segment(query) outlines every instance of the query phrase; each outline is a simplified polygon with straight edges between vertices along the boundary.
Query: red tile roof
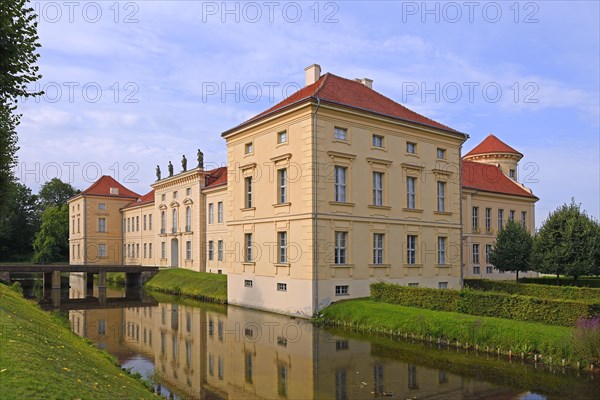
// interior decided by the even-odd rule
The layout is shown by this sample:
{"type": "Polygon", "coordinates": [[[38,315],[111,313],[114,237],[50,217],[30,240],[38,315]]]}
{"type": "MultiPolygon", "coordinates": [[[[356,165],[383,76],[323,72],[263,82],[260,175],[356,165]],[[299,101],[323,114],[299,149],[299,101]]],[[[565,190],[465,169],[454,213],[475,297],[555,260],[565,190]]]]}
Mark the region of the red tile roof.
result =
{"type": "Polygon", "coordinates": [[[87,195],[106,196],[110,197],[123,198],[138,198],[140,195],[128,189],[110,176],[104,175],[93,184],[80,194],[87,195]],[[118,194],[111,194],[111,188],[118,188],[118,194]]]}
{"type": "Polygon", "coordinates": [[[495,165],[476,162],[463,160],[462,163],[462,187],[465,188],[497,193],[512,195],[537,199],[537,197],[525,189],[520,185],[502,173],[502,171],[495,165]]]}
{"type": "Polygon", "coordinates": [[[322,102],[332,103],[366,111],[423,125],[430,126],[462,135],[464,134],[415,112],[407,108],[357,81],[340,77],[327,72],[316,82],[301,89],[279,103],[236,127],[223,133],[223,137],[233,130],[273,113],[306,100],[320,98],[322,102]]]}
{"type": "Polygon", "coordinates": [[[205,188],[209,188],[227,184],[227,167],[222,167],[207,171],[208,172],[205,183],[205,188]]]}
{"type": "Polygon", "coordinates": [[[123,208],[127,208],[148,204],[153,203],[155,199],[155,192],[153,188],[153,190],[135,200],[123,207],[123,208]]]}
{"type": "Polygon", "coordinates": [[[464,156],[465,157],[483,154],[498,153],[508,153],[517,155],[523,158],[523,154],[519,152],[502,141],[492,134],[489,134],[483,141],[464,156]]]}

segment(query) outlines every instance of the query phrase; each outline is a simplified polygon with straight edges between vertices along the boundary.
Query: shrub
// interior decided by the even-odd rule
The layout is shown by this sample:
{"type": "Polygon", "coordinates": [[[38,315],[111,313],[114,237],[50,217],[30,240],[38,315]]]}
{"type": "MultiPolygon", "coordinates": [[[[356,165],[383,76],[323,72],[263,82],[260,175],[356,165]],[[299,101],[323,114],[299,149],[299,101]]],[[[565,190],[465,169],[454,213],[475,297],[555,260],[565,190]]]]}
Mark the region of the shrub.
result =
{"type": "Polygon", "coordinates": [[[600,277],[589,277],[583,278],[579,277],[576,281],[568,277],[561,277],[557,281],[557,277],[547,276],[549,277],[527,278],[521,278],[519,281],[525,283],[540,284],[556,286],[572,286],[581,287],[596,288],[600,288],[600,277]]]}
{"type": "Polygon", "coordinates": [[[478,280],[473,279],[464,281],[465,285],[471,289],[498,292],[553,299],[567,299],[583,301],[600,301],[600,289],[590,288],[581,288],[570,286],[563,287],[547,285],[518,283],[505,281],[478,280]]]}
{"type": "Polygon", "coordinates": [[[441,311],[450,311],[473,315],[494,317],[559,325],[573,326],[579,317],[589,318],[600,314],[600,302],[589,302],[559,299],[551,299],[492,292],[486,292],[468,289],[458,291],[408,287],[380,282],[371,285],[371,298],[376,301],[384,302],[406,306],[424,308],[441,311]]]}
{"type": "Polygon", "coordinates": [[[10,287],[11,290],[17,293],[22,294],[23,294],[23,289],[20,283],[21,282],[14,282],[10,287]]]}
{"type": "Polygon", "coordinates": [[[582,318],[578,319],[573,335],[573,340],[572,340],[575,351],[581,358],[592,364],[600,365],[600,316],[596,316],[590,319],[582,318]]]}

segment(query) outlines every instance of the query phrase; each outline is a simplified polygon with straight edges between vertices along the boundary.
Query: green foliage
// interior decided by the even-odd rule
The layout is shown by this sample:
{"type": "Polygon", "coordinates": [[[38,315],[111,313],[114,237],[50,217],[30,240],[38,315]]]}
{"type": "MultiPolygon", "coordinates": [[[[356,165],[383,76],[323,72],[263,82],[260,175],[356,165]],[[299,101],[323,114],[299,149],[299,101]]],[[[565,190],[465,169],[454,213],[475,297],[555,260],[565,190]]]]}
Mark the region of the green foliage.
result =
{"type": "Polygon", "coordinates": [[[600,228],[597,222],[592,220],[573,200],[569,205],[565,204],[550,214],[535,237],[532,256],[534,269],[543,273],[559,275],[570,275],[575,278],[584,275],[600,275],[600,228]]]}
{"type": "Polygon", "coordinates": [[[504,281],[481,280],[473,279],[465,279],[464,283],[466,287],[476,290],[498,292],[528,296],[551,299],[566,299],[582,301],[600,301],[600,289],[571,287],[562,287],[546,285],[519,283],[504,281]]]}
{"type": "Polygon", "coordinates": [[[13,261],[26,259],[30,259],[32,251],[33,239],[35,233],[39,228],[39,217],[37,211],[37,197],[31,193],[31,190],[24,185],[17,182],[10,181],[4,195],[4,202],[1,206],[0,217],[0,261],[13,261]]]}
{"type": "Polygon", "coordinates": [[[490,261],[498,270],[506,272],[509,271],[516,271],[516,278],[518,281],[518,273],[530,270],[530,260],[533,243],[533,239],[530,233],[522,226],[514,221],[508,221],[507,225],[498,233],[497,237],[490,256],[490,261]]]}
{"type": "Polygon", "coordinates": [[[569,277],[560,277],[558,280],[556,277],[546,276],[545,277],[529,278],[521,278],[519,282],[527,283],[547,285],[569,286],[582,287],[596,288],[600,288],[600,278],[588,277],[583,278],[579,277],[576,281],[569,277]]]}
{"type": "Polygon", "coordinates": [[[441,311],[451,311],[473,315],[497,317],[525,321],[539,322],[556,325],[573,326],[579,317],[589,318],[600,314],[600,302],[589,302],[569,300],[539,298],[502,293],[477,291],[468,289],[459,291],[409,287],[380,282],[371,285],[371,298],[376,301],[382,301],[412,307],[421,307],[441,311]],[[446,293],[441,295],[440,291],[446,293]]]}
{"type": "Polygon", "coordinates": [[[183,269],[166,269],[160,271],[145,284],[145,287],[151,290],[194,298],[199,300],[220,303],[226,303],[227,297],[227,275],[199,272],[183,269]]]}
{"type": "Polygon", "coordinates": [[[371,333],[381,333],[398,335],[411,334],[440,338],[454,342],[468,343],[473,346],[477,343],[480,347],[501,348],[505,353],[512,348],[513,352],[543,353],[546,357],[569,358],[573,355],[570,339],[571,329],[563,326],[553,326],[539,323],[509,320],[500,318],[475,316],[452,312],[437,311],[378,302],[367,299],[353,299],[332,304],[321,312],[318,321],[328,325],[337,325],[371,333]]]}
{"type": "Polygon", "coordinates": [[[1,378],[0,391],[3,400],[22,399],[121,399],[125,398],[138,399],[157,399],[156,395],[152,394],[138,381],[122,371],[114,363],[114,357],[92,346],[89,342],[73,333],[70,329],[69,323],[51,313],[44,312],[35,303],[24,299],[4,285],[0,285],[0,321],[2,321],[0,361],[1,378]]]}
{"type": "Polygon", "coordinates": [[[57,261],[68,261],[69,249],[68,245],[69,223],[69,210],[66,204],[61,206],[48,206],[42,215],[42,223],[40,231],[36,234],[34,242],[34,251],[33,262],[38,263],[47,263],[57,261]]]}
{"type": "Polygon", "coordinates": [[[578,320],[572,338],[573,344],[577,355],[589,363],[596,365],[600,364],[600,316],[596,316],[596,317],[588,319],[583,318],[578,320]]]}
{"type": "Polygon", "coordinates": [[[17,293],[21,294],[23,293],[23,289],[20,283],[21,282],[14,282],[10,287],[11,290],[17,293]]]}
{"type": "Polygon", "coordinates": [[[41,188],[38,194],[38,203],[42,212],[49,206],[60,206],[66,204],[69,198],[80,192],[68,183],[66,183],[57,178],[53,178],[53,179],[45,183],[41,188]]]}

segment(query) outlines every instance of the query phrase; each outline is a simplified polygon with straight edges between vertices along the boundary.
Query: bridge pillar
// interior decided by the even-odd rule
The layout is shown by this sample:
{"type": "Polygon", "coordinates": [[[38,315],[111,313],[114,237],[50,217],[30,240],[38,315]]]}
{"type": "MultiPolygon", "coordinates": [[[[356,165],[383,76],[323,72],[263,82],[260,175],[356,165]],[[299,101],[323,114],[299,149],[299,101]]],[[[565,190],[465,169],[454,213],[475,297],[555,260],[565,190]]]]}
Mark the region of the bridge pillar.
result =
{"type": "Polygon", "coordinates": [[[100,270],[98,276],[98,286],[99,290],[101,288],[106,289],[107,287],[107,273],[108,272],[100,270]]]}
{"type": "Polygon", "coordinates": [[[60,307],[61,299],[61,292],[60,287],[58,288],[54,288],[54,286],[51,290],[51,293],[52,303],[54,307],[60,307]]]}
{"type": "Polygon", "coordinates": [[[59,271],[53,271],[52,274],[52,289],[59,289],[60,291],[61,285],[61,272],[59,271]]]}
{"type": "Polygon", "coordinates": [[[52,287],[52,272],[47,272],[49,273],[43,273],[43,284],[44,288],[48,288],[52,287]]]}
{"type": "Polygon", "coordinates": [[[140,273],[127,273],[125,274],[126,278],[126,286],[128,287],[141,286],[142,282],[142,274],[140,273]]]}
{"type": "Polygon", "coordinates": [[[86,295],[92,296],[93,295],[94,273],[86,273],[86,290],[87,288],[86,295]]]}

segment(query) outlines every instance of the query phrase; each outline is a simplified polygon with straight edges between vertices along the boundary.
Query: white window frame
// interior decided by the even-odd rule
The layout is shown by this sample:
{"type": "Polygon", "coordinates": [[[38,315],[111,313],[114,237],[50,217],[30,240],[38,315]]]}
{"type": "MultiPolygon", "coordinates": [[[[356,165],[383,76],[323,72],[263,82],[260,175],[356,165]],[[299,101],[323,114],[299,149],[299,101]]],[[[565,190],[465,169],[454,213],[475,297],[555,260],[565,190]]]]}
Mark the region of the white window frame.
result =
{"type": "Polygon", "coordinates": [[[186,226],[185,228],[186,232],[191,232],[192,224],[192,211],[190,206],[187,206],[186,209],[186,226]]]}
{"type": "Polygon", "coordinates": [[[344,296],[349,295],[349,285],[336,285],[335,288],[335,295],[338,296],[344,296]]]}
{"type": "Polygon", "coordinates": [[[437,184],[437,211],[440,212],[445,212],[446,208],[445,206],[446,198],[446,182],[442,181],[438,181],[437,184]]]}
{"type": "Polygon", "coordinates": [[[223,202],[221,201],[220,200],[217,204],[217,222],[220,223],[218,224],[223,223],[223,202]]]}
{"type": "Polygon", "coordinates": [[[385,234],[381,233],[373,233],[373,265],[379,265],[384,264],[384,246],[385,234]]]}
{"type": "Polygon", "coordinates": [[[278,170],[278,203],[280,204],[284,204],[288,202],[287,189],[287,183],[288,179],[287,174],[287,168],[282,168],[278,170]]]}
{"type": "Polygon", "coordinates": [[[407,264],[412,265],[416,264],[417,262],[417,241],[418,236],[416,235],[407,235],[407,264]]]}
{"type": "Polygon", "coordinates": [[[278,282],[277,285],[277,291],[286,292],[287,292],[287,283],[278,282]]]}
{"type": "Polygon", "coordinates": [[[446,159],[446,149],[441,148],[437,148],[436,154],[438,159],[446,159]]]}
{"type": "Polygon", "coordinates": [[[244,250],[245,248],[244,258],[245,262],[253,262],[253,234],[251,233],[246,233],[244,236],[244,250]]]}
{"type": "Polygon", "coordinates": [[[211,239],[208,243],[208,259],[209,261],[213,261],[214,259],[214,241],[212,240],[211,239]]]}
{"type": "Polygon", "coordinates": [[[498,229],[499,231],[503,229],[504,219],[503,221],[504,210],[502,209],[498,209],[498,229]]]}
{"type": "Polygon", "coordinates": [[[406,152],[409,154],[416,154],[417,150],[417,144],[413,142],[407,142],[406,145],[406,152]]]}
{"type": "Polygon", "coordinates": [[[373,171],[373,205],[378,206],[383,206],[384,202],[383,201],[384,194],[383,190],[384,182],[384,173],[379,171],[373,171]]]}
{"type": "Polygon", "coordinates": [[[280,231],[282,232],[278,232],[278,263],[282,264],[286,264],[288,261],[287,248],[288,244],[287,237],[287,232],[285,231],[280,231]]]}
{"type": "Polygon", "coordinates": [[[98,257],[106,257],[106,244],[99,244],[98,247],[98,257]]]}
{"type": "Polygon", "coordinates": [[[445,265],[446,263],[446,246],[447,238],[445,237],[438,237],[438,259],[437,261],[438,265],[445,265]]]}
{"type": "Polygon", "coordinates": [[[252,177],[247,177],[244,179],[245,197],[245,208],[252,208],[253,206],[253,184],[252,177]]]}
{"type": "Polygon", "coordinates": [[[335,127],[334,128],[334,139],[336,140],[347,141],[348,139],[348,135],[347,128],[335,127]]]}
{"type": "Polygon", "coordinates": [[[178,229],[178,211],[177,209],[173,209],[172,214],[172,219],[173,219],[172,224],[173,230],[172,228],[173,233],[176,233],[178,229]]]}
{"type": "Polygon", "coordinates": [[[347,245],[348,236],[348,232],[344,231],[335,231],[334,258],[334,264],[341,265],[347,264],[348,260],[347,245]]]}
{"type": "Polygon", "coordinates": [[[285,130],[277,133],[277,143],[280,144],[287,143],[287,131],[285,130]]]}
{"type": "Polygon", "coordinates": [[[479,228],[479,223],[478,225],[479,217],[479,207],[477,206],[473,206],[472,209],[472,229],[474,230],[478,230],[479,228]]]}
{"type": "Polygon", "coordinates": [[[98,220],[98,232],[102,232],[103,233],[107,232],[106,225],[106,218],[104,217],[99,217],[98,220]]]}
{"type": "Polygon", "coordinates": [[[384,136],[376,134],[373,134],[372,137],[372,143],[373,147],[380,148],[384,148],[384,136]]]}
{"type": "Polygon", "coordinates": [[[407,208],[410,209],[416,209],[416,177],[412,177],[410,176],[408,177],[407,178],[407,208]]]}
{"type": "Polygon", "coordinates": [[[213,224],[214,222],[214,203],[209,203],[208,206],[208,224],[213,224]]]}
{"type": "Polygon", "coordinates": [[[487,232],[491,231],[492,217],[491,218],[492,209],[488,207],[486,207],[485,210],[485,224],[486,232],[487,232]]]}
{"type": "Polygon", "coordinates": [[[223,247],[224,243],[223,240],[218,240],[217,243],[217,260],[219,261],[223,261],[223,247]]]}
{"type": "Polygon", "coordinates": [[[186,240],[186,260],[191,260],[192,258],[192,242],[188,240],[187,242],[186,240]]]}
{"type": "Polygon", "coordinates": [[[479,265],[480,263],[480,244],[478,243],[473,243],[472,246],[472,261],[474,265],[479,265]]]}
{"type": "Polygon", "coordinates": [[[334,202],[347,202],[347,167],[341,166],[334,166],[334,202]]]}

